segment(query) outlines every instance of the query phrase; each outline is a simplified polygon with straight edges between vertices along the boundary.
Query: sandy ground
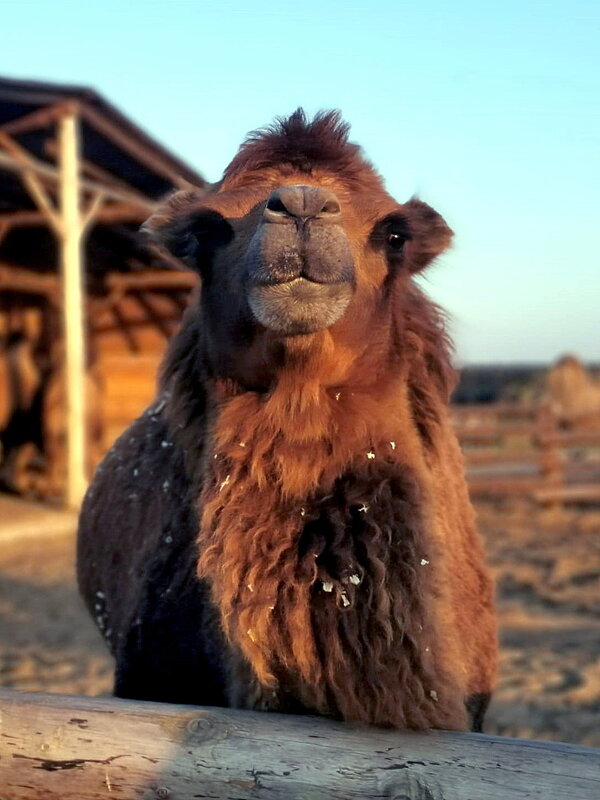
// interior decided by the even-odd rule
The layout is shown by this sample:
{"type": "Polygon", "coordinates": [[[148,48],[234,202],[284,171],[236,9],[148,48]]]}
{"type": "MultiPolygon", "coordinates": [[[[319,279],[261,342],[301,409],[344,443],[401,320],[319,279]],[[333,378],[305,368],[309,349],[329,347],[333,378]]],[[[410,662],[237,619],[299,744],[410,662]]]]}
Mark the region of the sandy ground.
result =
{"type": "MultiPolygon", "coordinates": [[[[600,747],[600,511],[553,514],[526,508],[507,510],[479,507],[480,527],[486,539],[490,561],[497,577],[501,632],[501,665],[499,686],[485,727],[488,733],[572,742],[600,747]]],[[[78,597],[74,577],[74,518],[46,513],[42,536],[37,536],[30,517],[20,504],[0,498],[0,685],[17,689],[94,695],[111,692],[113,663],[78,597]]]]}

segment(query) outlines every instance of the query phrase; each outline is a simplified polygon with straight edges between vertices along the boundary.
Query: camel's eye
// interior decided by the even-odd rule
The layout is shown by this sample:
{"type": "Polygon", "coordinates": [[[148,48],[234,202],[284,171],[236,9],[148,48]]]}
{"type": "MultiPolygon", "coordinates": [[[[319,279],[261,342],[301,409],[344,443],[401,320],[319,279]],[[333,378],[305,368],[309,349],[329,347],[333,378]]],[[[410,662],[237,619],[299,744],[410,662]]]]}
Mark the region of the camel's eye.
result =
{"type": "Polygon", "coordinates": [[[387,244],[390,249],[396,252],[401,251],[406,241],[406,235],[398,232],[390,232],[387,236],[387,244]]]}
{"type": "Polygon", "coordinates": [[[407,219],[401,213],[394,213],[380,220],[374,227],[370,237],[370,243],[373,248],[382,252],[385,256],[390,266],[399,267],[403,266],[403,249],[406,242],[411,239],[411,233],[407,219]]]}
{"type": "Polygon", "coordinates": [[[217,212],[209,210],[198,214],[191,222],[189,233],[196,241],[199,248],[204,250],[211,249],[228,244],[233,237],[233,232],[231,227],[227,221],[217,212]]]}

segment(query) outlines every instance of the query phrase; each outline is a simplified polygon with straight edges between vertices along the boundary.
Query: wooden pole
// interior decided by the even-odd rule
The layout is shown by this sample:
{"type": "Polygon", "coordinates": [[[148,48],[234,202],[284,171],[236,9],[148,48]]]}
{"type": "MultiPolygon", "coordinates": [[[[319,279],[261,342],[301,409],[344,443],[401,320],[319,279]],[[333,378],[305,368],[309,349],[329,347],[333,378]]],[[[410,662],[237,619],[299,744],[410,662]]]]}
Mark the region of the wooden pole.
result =
{"type": "Polygon", "coordinates": [[[79,182],[79,125],[75,109],[69,108],[60,118],[58,124],[60,184],[59,189],[61,223],[59,229],[59,236],[64,293],[63,320],[65,342],[66,388],[67,471],[66,502],[69,507],[76,508],[81,502],[87,486],[85,466],[85,340],[82,283],[82,249],[83,227],[80,209],[81,192],[79,182]]]}
{"type": "Polygon", "coordinates": [[[373,800],[522,800],[589,800],[600,797],[600,750],[573,745],[503,738],[463,733],[394,731],[337,722],[323,718],[119,700],[22,693],[0,689],[2,716],[0,743],[0,798],[14,800],[101,800],[124,798],[186,800],[209,798],[216,800],[373,800]]]}

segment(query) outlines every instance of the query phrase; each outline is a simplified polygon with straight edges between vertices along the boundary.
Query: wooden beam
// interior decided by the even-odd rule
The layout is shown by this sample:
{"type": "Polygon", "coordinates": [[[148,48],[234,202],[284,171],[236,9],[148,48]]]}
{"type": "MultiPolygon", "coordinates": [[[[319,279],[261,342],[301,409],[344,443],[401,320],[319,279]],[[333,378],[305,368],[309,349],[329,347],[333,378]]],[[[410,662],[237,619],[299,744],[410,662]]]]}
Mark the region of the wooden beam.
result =
{"type": "Polygon", "coordinates": [[[467,733],[393,731],[337,722],[323,718],[118,700],[23,693],[0,689],[0,702],[3,713],[0,796],[16,800],[106,800],[117,797],[235,800],[382,800],[521,800],[526,797],[548,800],[590,800],[600,796],[600,750],[574,745],[492,737],[467,733]]]}
{"type": "MultiPolygon", "coordinates": [[[[98,209],[95,216],[95,221],[99,224],[116,224],[125,222],[142,223],[147,217],[147,212],[131,205],[124,203],[111,203],[98,209]]],[[[8,213],[0,214],[0,232],[5,226],[7,231],[13,228],[26,227],[37,227],[47,225],[47,216],[39,211],[24,210],[8,213]]],[[[144,264],[145,269],[149,268],[144,264]]]]}
{"type": "Polygon", "coordinates": [[[169,340],[178,324],[178,321],[170,320],[162,316],[155,307],[152,301],[152,293],[138,292],[134,294],[136,300],[143,309],[151,323],[158,329],[165,339],[169,340]]]}
{"type": "MultiPolygon", "coordinates": [[[[131,197],[135,196],[143,203],[147,202],[148,198],[141,192],[128,184],[107,170],[88,160],[81,158],[81,169],[82,175],[86,175],[96,182],[104,186],[119,189],[124,191],[131,197]]],[[[56,159],[58,154],[58,148],[56,144],[53,140],[47,140],[44,145],[44,150],[51,158],[56,159]]]]}
{"type": "Polygon", "coordinates": [[[107,275],[106,280],[107,288],[111,291],[139,291],[155,289],[175,290],[190,289],[198,285],[199,277],[190,271],[162,270],[148,270],[142,273],[112,273],[107,275]]]}
{"type": "Polygon", "coordinates": [[[46,127],[56,121],[64,111],[65,102],[61,102],[49,106],[45,106],[18,118],[0,125],[0,130],[11,136],[19,135],[34,130],[46,127]]]}
{"type": "Polygon", "coordinates": [[[149,153],[147,149],[134,138],[126,134],[104,116],[91,107],[81,103],[80,110],[81,117],[96,130],[108,138],[136,160],[164,178],[178,188],[191,189],[191,184],[167,165],[160,159],[149,153]]]}
{"type": "Polygon", "coordinates": [[[21,175],[24,183],[30,195],[40,210],[47,218],[50,224],[56,232],[60,232],[61,220],[53,201],[47,193],[35,170],[32,165],[31,155],[7,134],[0,130],[0,144],[15,161],[21,165],[22,169],[21,175]]]}
{"type": "MultiPolygon", "coordinates": [[[[0,167],[17,173],[32,172],[43,181],[55,187],[59,182],[59,172],[56,168],[28,155],[27,164],[7,152],[0,151],[0,167]]],[[[88,180],[80,180],[80,186],[82,190],[92,193],[103,191],[107,199],[114,200],[130,204],[145,211],[148,216],[157,208],[158,202],[151,199],[142,200],[136,193],[104,186],[103,184],[88,180]]]]}
{"type": "Polygon", "coordinates": [[[127,320],[120,309],[117,301],[110,303],[110,309],[116,321],[118,329],[123,335],[129,347],[130,351],[137,354],[141,352],[141,348],[133,332],[133,327],[127,320]]]}
{"type": "Polygon", "coordinates": [[[77,116],[74,110],[70,110],[60,118],[58,128],[60,152],[60,209],[61,213],[60,244],[64,294],[63,319],[66,357],[65,361],[67,413],[67,473],[66,502],[69,507],[76,508],[80,505],[87,486],[85,465],[86,460],[85,411],[85,347],[84,306],[82,288],[82,240],[84,231],[80,210],[81,192],[79,182],[79,133],[77,116]]]}
{"type": "Polygon", "coordinates": [[[104,192],[98,190],[89,201],[87,207],[83,210],[81,222],[83,234],[97,221],[101,210],[105,200],[104,192]]]}
{"type": "Polygon", "coordinates": [[[22,292],[40,295],[47,297],[52,301],[56,303],[58,297],[60,285],[58,279],[55,275],[50,275],[40,274],[26,269],[0,264],[0,291],[7,291],[22,292]]]}

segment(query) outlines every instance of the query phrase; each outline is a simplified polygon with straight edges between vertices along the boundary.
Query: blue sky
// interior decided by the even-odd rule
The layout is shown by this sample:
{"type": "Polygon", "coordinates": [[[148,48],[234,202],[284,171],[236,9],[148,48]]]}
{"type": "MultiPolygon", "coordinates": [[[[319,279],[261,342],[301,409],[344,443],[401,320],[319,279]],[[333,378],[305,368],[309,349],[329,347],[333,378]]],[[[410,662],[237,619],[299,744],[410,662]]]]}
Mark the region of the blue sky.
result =
{"type": "Polygon", "coordinates": [[[309,112],[336,106],[352,125],[352,138],[362,145],[399,201],[416,193],[443,213],[456,232],[456,246],[429,271],[424,282],[429,293],[452,313],[459,362],[548,361],[568,350],[590,360],[600,360],[600,46],[600,0],[543,2],[506,0],[502,3],[380,0],[376,3],[338,2],[234,2],[106,0],[71,3],[63,0],[0,0],[2,27],[0,74],[91,85],[211,180],[217,179],[247,131],[303,105],[309,112]]]}

